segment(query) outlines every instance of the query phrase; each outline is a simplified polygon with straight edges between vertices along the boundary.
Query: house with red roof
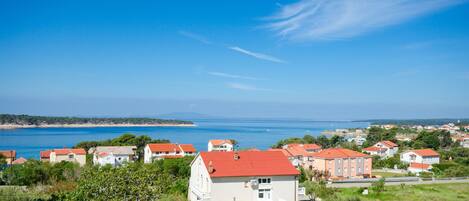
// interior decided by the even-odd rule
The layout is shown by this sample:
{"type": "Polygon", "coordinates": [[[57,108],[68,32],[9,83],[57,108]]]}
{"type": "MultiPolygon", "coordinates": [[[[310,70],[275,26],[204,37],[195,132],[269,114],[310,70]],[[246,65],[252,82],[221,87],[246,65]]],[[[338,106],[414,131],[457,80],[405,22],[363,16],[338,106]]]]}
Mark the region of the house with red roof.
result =
{"type": "Polygon", "coordinates": [[[285,154],[290,160],[295,167],[297,167],[302,166],[307,167],[311,165],[312,159],[311,155],[321,150],[321,146],[316,144],[299,144],[293,143],[295,144],[288,144],[283,146],[282,149],[286,151],[282,152],[288,154],[285,154]]]}
{"type": "Polygon", "coordinates": [[[44,162],[49,162],[50,160],[50,156],[51,150],[43,150],[45,151],[40,151],[40,160],[44,162]]]}
{"type": "Polygon", "coordinates": [[[408,168],[406,169],[410,172],[415,173],[428,172],[432,169],[432,165],[431,164],[417,163],[410,163],[408,168]]]}
{"type": "Polygon", "coordinates": [[[294,201],[298,201],[298,177],[300,173],[290,162],[281,151],[236,151],[232,152],[202,152],[194,158],[191,164],[191,174],[189,184],[188,200],[192,201],[294,201]]]}
{"type": "Polygon", "coordinates": [[[369,155],[351,150],[342,148],[328,148],[330,149],[325,149],[312,155],[313,161],[312,165],[309,168],[313,170],[316,170],[327,173],[331,179],[359,178],[367,177],[371,177],[372,161],[372,157],[369,155]]]}
{"type": "Polygon", "coordinates": [[[52,163],[57,163],[63,161],[65,161],[77,163],[81,166],[84,166],[86,163],[86,152],[84,149],[80,148],[76,149],[65,148],[61,149],[56,149],[44,151],[41,152],[41,158],[42,160],[42,155],[46,153],[49,153],[49,161],[52,163]]]}
{"type": "Polygon", "coordinates": [[[438,164],[439,162],[439,153],[431,149],[419,149],[415,150],[409,150],[402,153],[401,152],[400,160],[403,162],[407,163],[432,164],[438,164]]]}
{"type": "Polygon", "coordinates": [[[164,143],[160,143],[156,144],[147,144],[144,149],[144,162],[146,163],[150,163],[154,160],[157,160],[169,158],[181,158],[185,156],[191,156],[195,155],[197,151],[196,150],[192,144],[184,144],[164,143]]]}
{"type": "Polygon", "coordinates": [[[363,151],[371,155],[377,155],[385,158],[394,156],[398,151],[398,145],[391,141],[385,140],[387,141],[382,141],[378,142],[372,146],[370,147],[364,148],[363,151]]]}
{"type": "Polygon", "coordinates": [[[12,162],[12,165],[21,165],[25,163],[26,161],[27,163],[27,159],[26,159],[22,157],[21,157],[17,159],[12,162]]]}
{"type": "Polygon", "coordinates": [[[224,152],[229,151],[233,151],[234,147],[232,142],[231,140],[223,139],[215,139],[213,140],[209,140],[208,145],[208,149],[207,149],[209,152],[214,151],[220,151],[224,152]]]}
{"type": "Polygon", "coordinates": [[[7,164],[11,165],[13,161],[16,160],[16,151],[14,150],[0,150],[0,155],[2,155],[5,159],[7,164]]]}
{"type": "Polygon", "coordinates": [[[120,166],[124,165],[124,164],[132,162],[137,159],[137,147],[135,146],[96,146],[98,147],[91,148],[88,152],[93,155],[93,164],[103,166],[103,165],[120,166]]]}

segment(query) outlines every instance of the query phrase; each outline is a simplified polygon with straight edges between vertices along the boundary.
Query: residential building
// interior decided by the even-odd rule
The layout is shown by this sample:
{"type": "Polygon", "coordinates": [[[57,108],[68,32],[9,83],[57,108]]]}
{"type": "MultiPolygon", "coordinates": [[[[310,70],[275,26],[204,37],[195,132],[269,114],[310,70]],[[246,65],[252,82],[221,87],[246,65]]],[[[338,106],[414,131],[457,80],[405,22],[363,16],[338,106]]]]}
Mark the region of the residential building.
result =
{"type": "Polygon", "coordinates": [[[409,172],[414,173],[429,172],[432,168],[431,164],[417,163],[410,163],[408,168],[407,169],[409,172]]]}
{"type": "Polygon", "coordinates": [[[49,162],[53,163],[57,163],[63,161],[65,161],[77,163],[81,166],[85,165],[86,163],[86,151],[83,149],[74,149],[65,148],[61,149],[56,149],[50,150],[49,162]]]}
{"type": "Polygon", "coordinates": [[[114,166],[120,166],[124,164],[125,163],[133,162],[137,157],[136,153],[137,147],[135,146],[98,146],[98,147],[90,149],[88,153],[93,154],[93,164],[98,165],[106,165],[108,164],[114,166]]]}
{"type": "Polygon", "coordinates": [[[46,150],[44,151],[40,151],[40,160],[44,162],[50,162],[50,156],[51,150],[46,150]]]}
{"type": "Polygon", "coordinates": [[[190,201],[298,201],[298,178],[299,172],[287,159],[280,151],[238,151],[233,152],[202,152],[192,161],[188,197],[190,201]]]}
{"type": "Polygon", "coordinates": [[[366,140],[366,138],[360,135],[356,135],[358,136],[352,137],[347,138],[347,141],[350,142],[354,142],[356,145],[361,146],[363,145],[366,140]]]}
{"type": "Polygon", "coordinates": [[[369,177],[371,176],[372,162],[372,157],[369,155],[351,150],[342,148],[328,148],[330,149],[325,149],[312,155],[313,161],[312,166],[309,168],[329,173],[330,179],[356,178],[369,177]]]}
{"type": "Polygon", "coordinates": [[[458,140],[460,144],[460,146],[464,147],[465,148],[469,148],[469,135],[466,135],[462,137],[458,139],[458,140]]]}
{"type": "Polygon", "coordinates": [[[393,142],[389,141],[381,141],[375,144],[371,147],[364,148],[363,151],[368,153],[372,155],[377,155],[385,158],[394,156],[398,151],[398,145],[393,142]]]}
{"type": "Polygon", "coordinates": [[[159,144],[147,144],[144,149],[144,162],[146,163],[150,163],[154,160],[158,160],[168,158],[181,158],[185,156],[192,156],[196,154],[196,150],[192,144],[181,144],[165,143],[161,143],[159,144]]]}
{"type": "Polygon", "coordinates": [[[5,159],[7,164],[11,165],[13,161],[16,160],[16,151],[14,150],[0,150],[0,155],[2,155],[5,159]]]}
{"type": "Polygon", "coordinates": [[[12,165],[20,165],[25,163],[26,161],[27,163],[27,159],[26,159],[22,157],[21,157],[17,159],[12,162],[12,165]]]}
{"type": "Polygon", "coordinates": [[[284,145],[282,148],[289,154],[285,154],[290,160],[295,167],[304,166],[302,167],[307,167],[311,166],[312,160],[311,155],[321,150],[321,146],[316,144],[298,144],[294,143],[296,144],[290,144],[284,145]]]}
{"type": "Polygon", "coordinates": [[[209,152],[214,151],[233,151],[234,147],[233,148],[233,144],[231,140],[223,140],[218,139],[214,140],[210,140],[208,143],[208,150],[209,152]]]}
{"type": "Polygon", "coordinates": [[[417,150],[411,150],[401,153],[400,160],[403,162],[409,163],[438,164],[439,162],[439,153],[431,149],[419,149],[417,150]]]}

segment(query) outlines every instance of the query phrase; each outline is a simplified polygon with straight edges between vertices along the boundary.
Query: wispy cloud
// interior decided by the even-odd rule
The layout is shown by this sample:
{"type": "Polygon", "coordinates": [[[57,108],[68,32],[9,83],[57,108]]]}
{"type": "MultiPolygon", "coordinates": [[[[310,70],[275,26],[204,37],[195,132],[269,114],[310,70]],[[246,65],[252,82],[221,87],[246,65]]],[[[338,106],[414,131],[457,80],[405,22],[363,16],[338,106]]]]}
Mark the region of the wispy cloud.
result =
{"type": "Polygon", "coordinates": [[[205,38],[205,37],[191,32],[183,31],[181,31],[177,32],[181,35],[186,37],[192,39],[196,40],[205,44],[214,44],[209,40],[205,38]]]}
{"type": "Polygon", "coordinates": [[[287,62],[283,60],[266,54],[254,52],[248,50],[235,46],[229,46],[228,48],[234,51],[236,51],[243,54],[259,59],[273,62],[280,63],[285,63],[287,62]]]}
{"type": "Polygon", "coordinates": [[[230,88],[239,90],[248,91],[272,91],[271,89],[261,88],[255,86],[239,83],[227,83],[227,86],[230,88]]]}
{"type": "Polygon", "coordinates": [[[268,17],[270,21],[267,25],[268,28],[274,31],[279,35],[294,41],[329,40],[348,38],[360,35],[379,28],[397,24],[438,10],[464,2],[467,0],[361,0],[301,0],[299,2],[283,6],[280,10],[272,16],[268,17]]]}
{"type": "Polygon", "coordinates": [[[237,79],[255,80],[261,80],[263,79],[259,78],[247,76],[238,75],[225,73],[221,72],[207,72],[209,75],[221,77],[237,79]]]}

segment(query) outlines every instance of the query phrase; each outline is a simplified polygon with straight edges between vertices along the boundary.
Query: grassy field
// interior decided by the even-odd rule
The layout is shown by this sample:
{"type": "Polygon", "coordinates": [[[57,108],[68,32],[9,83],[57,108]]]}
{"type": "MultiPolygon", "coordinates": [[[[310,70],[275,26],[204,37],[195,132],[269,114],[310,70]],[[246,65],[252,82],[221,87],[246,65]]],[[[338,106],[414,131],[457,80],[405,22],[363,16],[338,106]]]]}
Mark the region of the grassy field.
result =
{"type": "Polygon", "coordinates": [[[374,172],[373,170],[372,175],[380,175],[382,177],[403,177],[407,175],[403,173],[398,173],[386,172],[382,172],[378,171],[374,172]]]}
{"type": "Polygon", "coordinates": [[[395,186],[386,186],[385,191],[378,195],[371,192],[369,195],[363,195],[359,193],[359,188],[338,189],[338,193],[339,197],[344,198],[351,198],[356,197],[363,201],[469,201],[469,183],[452,183],[450,184],[436,184],[420,185],[395,186]]]}

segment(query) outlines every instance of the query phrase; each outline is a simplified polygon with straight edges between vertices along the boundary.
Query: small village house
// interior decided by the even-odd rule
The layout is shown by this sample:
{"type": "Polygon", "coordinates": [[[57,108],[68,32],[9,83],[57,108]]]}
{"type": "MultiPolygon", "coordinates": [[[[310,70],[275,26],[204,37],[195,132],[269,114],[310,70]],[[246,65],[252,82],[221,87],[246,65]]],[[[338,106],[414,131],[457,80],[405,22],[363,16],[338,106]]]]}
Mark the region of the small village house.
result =
{"type": "Polygon", "coordinates": [[[61,149],[56,149],[50,150],[49,161],[52,163],[57,163],[62,161],[66,161],[70,162],[77,163],[81,166],[84,166],[86,163],[86,152],[84,149],[78,148],[80,149],[74,149],[65,148],[61,149]]]}
{"type": "Polygon", "coordinates": [[[0,153],[4,158],[7,164],[11,165],[13,161],[16,160],[16,151],[14,150],[1,150],[0,153]]]}
{"type": "Polygon", "coordinates": [[[233,151],[234,149],[234,148],[233,144],[231,140],[224,140],[216,139],[214,140],[210,140],[208,143],[208,149],[207,149],[209,152],[214,151],[233,151]]]}
{"type": "Polygon", "coordinates": [[[192,161],[188,197],[190,201],[298,201],[298,178],[299,172],[287,159],[280,151],[241,151],[237,152],[202,152],[192,161]]]}
{"type": "Polygon", "coordinates": [[[88,153],[93,154],[93,164],[98,165],[105,165],[120,166],[126,163],[133,162],[136,158],[136,153],[137,147],[135,146],[98,146],[98,147],[90,149],[88,153]]]}
{"type": "Polygon", "coordinates": [[[26,161],[27,163],[27,159],[23,158],[25,157],[21,157],[17,159],[12,162],[12,165],[20,165],[25,163],[26,161]]]}
{"type": "Polygon", "coordinates": [[[410,172],[416,174],[414,173],[428,172],[432,169],[432,165],[431,164],[417,163],[410,163],[408,168],[406,169],[410,172]]]}
{"type": "Polygon", "coordinates": [[[372,168],[372,157],[369,155],[351,150],[342,148],[328,148],[330,149],[325,149],[312,155],[313,162],[311,169],[317,170],[323,172],[327,172],[331,179],[357,178],[370,177],[372,168]]]}
{"type": "Polygon", "coordinates": [[[400,159],[402,162],[409,163],[432,164],[438,164],[439,162],[439,153],[431,149],[419,149],[417,150],[411,150],[401,153],[400,159]]]}
{"type": "Polygon", "coordinates": [[[181,158],[185,156],[193,156],[196,154],[196,150],[192,144],[181,144],[165,143],[161,143],[159,144],[147,144],[144,149],[144,162],[146,163],[150,163],[154,160],[158,160],[168,158],[181,158]]]}
{"type": "Polygon", "coordinates": [[[43,150],[45,151],[40,151],[40,161],[46,162],[50,162],[50,156],[51,150],[43,150]]]}
{"type": "Polygon", "coordinates": [[[394,156],[398,151],[398,145],[393,142],[389,141],[380,141],[370,147],[364,148],[363,151],[370,154],[371,155],[378,155],[378,156],[386,158],[394,156]]]}
{"type": "Polygon", "coordinates": [[[305,167],[305,168],[310,166],[312,161],[311,155],[316,152],[320,151],[321,150],[321,146],[316,144],[300,144],[292,143],[294,144],[289,144],[282,146],[282,149],[270,149],[267,151],[281,151],[291,162],[295,167],[299,167],[301,166],[305,167]]]}

